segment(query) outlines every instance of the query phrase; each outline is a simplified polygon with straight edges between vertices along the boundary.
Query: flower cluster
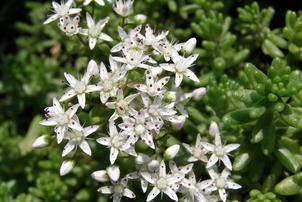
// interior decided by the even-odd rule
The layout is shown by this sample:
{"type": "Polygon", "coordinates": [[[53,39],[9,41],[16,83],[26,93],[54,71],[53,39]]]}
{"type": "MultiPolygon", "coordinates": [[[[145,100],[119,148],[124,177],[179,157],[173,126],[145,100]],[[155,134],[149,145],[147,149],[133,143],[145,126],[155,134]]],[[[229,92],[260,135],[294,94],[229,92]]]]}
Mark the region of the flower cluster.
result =
{"type": "MultiPolygon", "coordinates": [[[[191,155],[188,159],[189,164],[178,167],[173,160],[180,149],[180,145],[174,145],[168,148],[163,156],[158,156],[155,151],[159,146],[156,138],[162,136],[161,132],[170,128],[181,129],[188,116],[183,102],[191,98],[198,100],[206,93],[206,88],[200,88],[188,93],[183,93],[178,90],[185,77],[189,81],[200,82],[198,78],[191,68],[199,56],[192,53],[196,45],[196,39],[192,38],[183,43],[172,43],[168,37],[169,31],[156,31],[148,24],[138,26],[127,31],[122,27],[117,28],[120,40],[117,44],[112,47],[108,61],[103,61],[98,65],[96,61],[90,59],[86,71],[81,78],[75,78],[72,74],[65,72],[64,74],[69,86],[59,100],[53,97],[53,105],[45,109],[46,120],[41,121],[41,125],[53,126],[58,144],[67,142],[62,153],[62,157],[72,158],[71,152],[79,147],[86,154],[90,156],[92,152],[88,142],[88,137],[99,129],[99,125],[82,126],[76,113],[79,109],[86,110],[91,109],[90,94],[99,95],[99,101],[95,104],[104,106],[111,110],[112,114],[108,121],[108,135],[95,138],[96,142],[110,150],[109,155],[110,165],[108,169],[94,172],[91,177],[101,182],[110,182],[111,186],[103,186],[97,190],[103,194],[111,194],[115,202],[120,201],[122,197],[135,198],[135,193],[127,186],[128,180],[138,180],[144,193],[151,187],[146,199],[151,202],[159,193],[166,194],[171,200],[179,201],[179,194],[187,201],[218,201],[217,192],[222,201],[226,201],[226,189],[237,189],[241,186],[229,179],[232,164],[227,154],[238,148],[239,144],[222,145],[217,124],[213,122],[210,127],[210,134],[215,137],[215,145],[203,142],[199,134],[194,147],[184,143],[183,145],[191,155]],[[135,158],[136,170],[120,179],[120,168],[115,164],[121,153],[128,158],[135,158]],[[205,163],[211,179],[197,182],[193,169],[194,163],[199,161],[205,163]],[[154,152],[154,156],[136,152],[136,146],[140,141],[154,152]],[[218,167],[214,165],[222,161],[226,168],[220,174],[216,172],[218,167]],[[169,160],[169,171],[167,171],[165,160],[169,160]],[[133,72],[140,76],[133,77],[129,76],[133,72]],[[70,106],[66,111],[63,106],[70,106]]],[[[87,28],[79,27],[81,8],[73,8],[74,4],[72,0],[60,4],[53,2],[54,13],[43,24],[58,20],[58,27],[69,36],[78,34],[86,36],[90,49],[95,48],[98,40],[113,41],[111,37],[103,32],[104,27],[109,21],[109,16],[96,22],[90,14],[86,12],[86,20],[87,28]]],[[[116,0],[113,4],[113,10],[124,18],[133,12],[133,0],[116,0]]],[[[71,171],[75,163],[74,160],[65,160],[61,166],[60,174],[64,175],[71,171]]],[[[46,137],[38,138],[32,146],[36,147],[45,146],[46,137]]],[[[99,6],[105,5],[102,0],[94,0],[99,6]]],[[[86,0],[84,6],[94,2],[86,0]]]]}

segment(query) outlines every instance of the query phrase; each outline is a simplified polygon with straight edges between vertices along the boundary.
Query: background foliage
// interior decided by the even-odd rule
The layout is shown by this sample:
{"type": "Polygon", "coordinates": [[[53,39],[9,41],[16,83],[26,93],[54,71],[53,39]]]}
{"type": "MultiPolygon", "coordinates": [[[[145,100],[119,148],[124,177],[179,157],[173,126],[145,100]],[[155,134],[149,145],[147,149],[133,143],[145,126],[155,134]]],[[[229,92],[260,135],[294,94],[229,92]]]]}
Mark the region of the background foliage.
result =
{"type": "MultiPolygon", "coordinates": [[[[207,129],[211,120],[217,121],[222,129],[223,142],[240,142],[241,148],[234,156],[234,177],[244,188],[230,197],[235,201],[301,201],[302,172],[301,134],[302,124],[302,77],[300,69],[302,60],[302,17],[299,10],[302,6],[298,1],[276,1],[194,0],[135,0],[135,13],[142,13],[149,17],[148,22],[158,30],[168,29],[175,41],[183,41],[194,36],[198,41],[196,52],[200,54],[198,62],[194,67],[196,72],[200,72],[201,82],[195,87],[187,81],[186,91],[198,86],[206,86],[208,90],[207,95],[198,103],[191,102],[187,105],[190,116],[183,130],[175,133],[180,140],[193,143],[198,132],[208,139],[207,129]]],[[[95,144],[91,146],[96,153],[90,158],[79,155],[79,161],[73,172],[65,177],[59,177],[58,170],[62,160],[59,146],[53,146],[40,150],[32,151],[31,144],[37,136],[52,132],[38,124],[42,117],[44,107],[50,105],[51,97],[65,88],[63,81],[63,71],[74,73],[83,71],[89,58],[82,56],[84,52],[92,58],[98,61],[108,57],[110,46],[101,43],[94,51],[90,52],[74,37],[69,40],[58,29],[55,24],[45,26],[41,25],[49,12],[51,1],[22,1],[12,0],[4,3],[0,11],[0,21],[3,28],[0,49],[0,157],[0,201],[11,202],[108,201],[108,197],[97,194],[96,189],[99,185],[89,177],[92,171],[106,168],[104,156],[108,156],[105,150],[95,144]]],[[[96,14],[103,17],[109,15],[111,20],[107,33],[116,35],[116,27],[121,21],[111,10],[111,6],[107,5],[96,10],[96,14]]],[[[198,175],[203,175],[203,165],[197,165],[198,175]]],[[[146,199],[142,194],[135,199],[140,202],[146,199]]],[[[121,160],[121,164],[127,169],[128,162],[121,160]]],[[[89,119],[89,114],[84,113],[80,115],[89,119]]],[[[139,187],[134,187],[134,191],[139,193],[139,187]]]]}

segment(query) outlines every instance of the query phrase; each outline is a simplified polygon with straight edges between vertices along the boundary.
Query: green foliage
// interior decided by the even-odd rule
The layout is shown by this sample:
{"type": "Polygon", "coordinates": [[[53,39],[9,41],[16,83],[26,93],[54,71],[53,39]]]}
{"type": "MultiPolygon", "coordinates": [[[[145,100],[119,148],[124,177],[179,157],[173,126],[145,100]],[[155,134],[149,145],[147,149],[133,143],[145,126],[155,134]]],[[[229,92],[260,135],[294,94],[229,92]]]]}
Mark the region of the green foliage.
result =
{"type": "MultiPolygon", "coordinates": [[[[189,142],[193,144],[197,133],[201,133],[203,138],[210,139],[207,129],[212,120],[217,121],[222,129],[222,138],[224,143],[241,143],[240,150],[234,154],[234,179],[245,188],[232,195],[232,199],[251,202],[270,201],[274,202],[299,201],[302,188],[301,177],[302,155],[301,149],[302,109],[302,77],[300,69],[302,57],[302,16],[293,11],[287,11],[283,22],[272,25],[274,14],[279,12],[274,7],[261,8],[257,2],[238,7],[237,1],[193,0],[150,0],[142,1],[136,0],[134,9],[136,13],[146,14],[150,18],[148,22],[158,30],[169,29],[174,40],[182,40],[193,36],[197,38],[197,51],[199,58],[194,70],[200,73],[201,82],[197,85],[207,87],[207,95],[200,101],[190,101],[187,105],[189,117],[182,131],[164,131],[169,135],[161,134],[158,143],[166,146],[176,142],[189,142]],[[230,6],[238,11],[231,15],[228,10],[230,6]]],[[[97,44],[97,49],[91,51],[75,37],[66,38],[54,24],[43,26],[42,23],[46,16],[51,2],[43,3],[26,1],[26,7],[29,11],[27,20],[14,24],[19,35],[12,44],[18,51],[14,53],[1,53],[0,84],[0,111],[0,201],[11,202],[21,202],[108,201],[107,197],[101,196],[95,192],[99,184],[90,178],[90,172],[106,168],[108,159],[104,159],[108,151],[90,142],[95,153],[92,159],[78,154],[79,163],[69,176],[59,177],[58,170],[62,161],[61,155],[62,147],[56,146],[35,151],[30,148],[35,137],[45,134],[51,135],[52,131],[38,126],[43,108],[49,105],[50,98],[67,86],[62,83],[64,70],[74,73],[82,72],[86,66],[88,59],[83,53],[91,58],[96,58],[100,61],[108,56],[111,44],[97,44]]],[[[82,113],[79,117],[85,119],[87,124],[100,124],[102,133],[107,133],[103,123],[107,120],[111,113],[103,107],[93,106],[89,113],[82,113]]],[[[95,14],[99,17],[111,16],[110,25],[105,29],[118,41],[116,28],[122,20],[112,13],[110,4],[95,10],[95,14]]],[[[131,170],[134,163],[125,158],[119,162],[124,171],[131,170]]],[[[204,175],[203,166],[198,164],[199,176],[204,175]]],[[[193,86],[187,82],[186,90],[192,90],[193,86]]],[[[145,147],[139,145],[137,149],[146,151],[145,147]]],[[[143,196],[138,196],[137,201],[145,200],[143,196]]],[[[139,194],[139,187],[134,187],[139,194]]]]}

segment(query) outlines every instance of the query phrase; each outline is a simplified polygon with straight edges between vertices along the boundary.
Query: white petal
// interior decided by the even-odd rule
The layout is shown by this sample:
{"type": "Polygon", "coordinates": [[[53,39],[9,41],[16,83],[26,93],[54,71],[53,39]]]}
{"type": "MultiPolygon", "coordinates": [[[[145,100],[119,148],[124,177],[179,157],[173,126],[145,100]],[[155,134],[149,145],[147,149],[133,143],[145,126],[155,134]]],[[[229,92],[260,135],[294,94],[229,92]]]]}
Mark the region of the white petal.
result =
{"type": "Polygon", "coordinates": [[[86,13],[86,20],[88,28],[90,28],[95,25],[94,21],[91,16],[87,11],[86,13]]]}
{"type": "Polygon", "coordinates": [[[94,49],[94,48],[96,44],[97,39],[95,38],[89,38],[89,46],[91,50],[94,49]]]}
{"type": "Polygon", "coordinates": [[[199,188],[202,189],[208,188],[210,186],[214,183],[214,180],[210,179],[209,180],[205,180],[199,183],[199,188]]]}
{"type": "Polygon", "coordinates": [[[109,122],[109,134],[111,137],[117,135],[118,133],[117,127],[116,127],[114,122],[109,122]]]}
{"type": "Polygon", "coordinates": [[[232,164],[228,156],[226,155],[225,155],[221,157],[220,158],[226,167],[230,170],[232,170],[232,164]]]}
{"type": "Polygon", "coordinates": [[[165,63],[161,64],[160,63],[160,67],[167,71],[174,72],[175,72],[175,69],[173,64],[165,63]]]}
{"type": "Polygon", "coordinates": [[[227,182],[227,187],[230,189],[240,189],[241,187],[242,186],[234,182],[228,181],[227,182]]]}
{"type": "Polygon", "coordinates": [[[104,186],[104,187],[99,188],[97,191],[103,194],[112,194],[113,192],[113,191],[112,187],[108,186],[104,186]]]}
{"type": "Polygon", "coordinates": [[[75,144],[71,144],[73,143],[68,142],[65,146],[62,153],[62,157],[66,156],[68,154],[75,148],[75,144]]]}
{"type": "Polygon", "coordinates": [[[111,139],[108,137],[100,137],[102,138],[98,138],[96,141],[100,144],[106,146],[110,146],[111,144],[111,139]]]}
{"type": "Polygon", "coordinates": [[[114,40],[108,35],[104,33],[102,33],[99,35],[99,39],[106,41],[109,41],[110,42],[114,40]]]}
{"type": "Polygon", "coordinates": [[[82,131],[84,129],[82,127],[77,120],[72,120],[68,125],[68,127],[79,131],[82,131]]]}
{"type": "Polygon", "coordinates": [[[164,191],[164,193],[168,195],[172,200],[177,201],[178,201],[178,198],[175,192],[169,187],[167,187],[164,191]]]}
{"type": "Polygon", "coordinates": [[[111,166],[106,169],[107,171],[107,173],[111,180],[115,182],[118,181],[118,180],[120,176],[120,170],[118,166],[111,166]]]}
{"type": "Polygon", "coordinates": [[[160,190],[158,188],[154,187],[153,188],[148,195],[147,200],[148,201],[150,201],[156,197],[160,192],[160,190]]]}
{"type": "Polygon", "coordinates": [[[207,166],[205,167],[210,168],[211,167],[218,162],[218,157],[214,154],[213,154],[208,161],[207,166]]]}
{"type": "Polygon", "coordinates": [[[200,81],[198,77],[193,73],[195,72],[190,71],[192,70],[187,69],[184,74],[185,76],[192,80],[196,82],[199,82],[200,81]]]}
{"type": "Polygon", "coordinates": [[[89,145],[87,141],[83,140],[85,141],[82,141],[80,145],[79,145],[82,151],[88,155],[91,156],[91,150],[89,145]]]}
{"type": "Polygon", "coordinates": [[[101,6],[105,5],[104,1],[102,0],[95,0],[95,2],[101,6]]]}
{"type": "MultiPolygon", "coordinates": [[[[218,126],[216,122],[211,122],[211,124],[209,130],[210,136],[211,134],[214,138],[216,135],[217,134],[219,134],[219,130],[218,126]]],[[[215,144],[217,145],[216,142],[215,144]]]]}
{"type": "Polygon", "coordinates": [[[64,71],[64,75],[66,79],[72,88],[73,87],[74,87],[78,81],[78,80],[75,79],[74,76],[69,73],[65,72],[64,71]]]}
{"type": "Polygon", "coordinates": [[[84,133],[85,137],[86,137],[95,132],[99,127],[100,126],[94,125],[92,126],[91,126],[84,128],[84,133]]]}
{"type": "Polygon", "coordinates": [[[189,145],[185,143],[182,144],[188,152],[192,154],[193,152],[193,148],[189,145]]]}
{"type": "Polygon", "coordinates": [[[213,152],[214,150],[214,148],[215,146],[209,143],[204,142],[200,142],[200,145],[206,149],[207,150],[213,152]]]}
{"type": "Polygon", "coordinates": [[[57,143],[60,144],[62,141],[63,140],[66,128],[61,126],[58,126],[55,132],[56,132],[57,139],[57,143]]]}
{"type": "Polygon", "coordinates": [[[116,44],[116,45],[112,47],[111,52],[113,53],[121,51],[124,45],[123,43],[120,43],[116,44]]]}
{"type": "Polygon", "coordinates": [[[106,67],[103,62],[102,62],[100,66],[100,76],[101,80],[109,79],[108,78],[108,73],[106,67]]]}
{"type": "Polygon", "coordinates": [[[60,99],[61,102],[69,99],[75,96],[76,94],[74,90],[75,89],[71,89],[69,90],[63,94],[63,95],[60,99]]]}
{"type": "Polygon", "coordinates": [[[223,202],[225,202],[227,197],[225,189],[220,189],[218,190],[220,198],[223,202]]]}
{"type": "Polygon", "coordinates": [[[166,166],[164,161],[163,160],[160,162],[159,173],[160,178],[161,177],[165,177],[166,175],[166,166]]]}
{"type": "Polygon", "coordinates": [[[48,135],[41,135],[43,136],[38,136],[40,137],[36,138],[32,145],[33,148],[42,148],[48,145],[49,144],[49,140],[48,135]]]}
{"type": "Polygon", "coordinates": [[[86,6],[90,4],[92,0],[85,0],[83,4],[85,5],[83,6],[86,6]]]}
{"type": "Polygon", "coordinates": [[[153,141],[153,137],[150,132],[145,132],[141,137],[141,138],[145,144],[149,146],[150,148],[155,149],[155,146],[153,141]]]}
{"type": "Polygon", "coordinates": [[[57,125],[57,123],[55,119],[53,118],[48,118],[50,119],[45,119],[39,122],[41,125],[48,126],[52,126],[57,125]]]}
{"type": "Polygon", "coordinates": [[[94,92],[102,90],[100,89],[102,88],[98,85],[88,85],[86,89],[86,93],[94,92]]]}
{"type": "Polygon", "coordinates": [[[145,180],[147,180],[149,183],[154,184],[155,184],[155,179],[150,173],[146,172],[142,172],[141,174],[145,180]]]}
{"type": "Polygon", "coordinates": [[[69,15],[73,15],[81,12],[82,9],[78,8],[73,8],[69,9],[68,13],[69,15]]]}
{"type": "Polygon", "coordinates": [[[82,108],[83,110],[85,107],[86,100],[85,93],[82,93],[82,94],[77,95],[78,102],[82,108]]]}
{"type": "Polygon", "coordinates": [[[230,145],[226,145],[224,148],[224,150],[227,154],[228,153],[232,151],[235,150],[240,147],[240,144],[228,144],[230,145]]]}
{"type": "Polygon", "coordinates": [[[78,107],[81,105],[77,104],[72,106],[65,112],[68,116],[68,117],[72,118],[75,114],[78,109],[78,107]]]}
{"type": "Polygon", "coordinates": [[[141,187],[144,194],[147,190],[148,186],[148,182],[146,180],[142,179],[140,179],[141,185],[141,187]]]}
{"type": "Polygon", "coordinates": [[[110,152],[110,163],[113,164],[114,164],[115,160],[116,161],[119,151],[119,150],[113,147],[111,147],[110,152]]]}
{"type": "Polygon", "coordinates": [[[129,198],[135,198],[136,196],[130,189],[126,188],[125,187],[123,194],[123,196],[125,196],[129,198]]]}
{"type": "Polygon", "coordinates": [[[72,161],[68,160],[70,161],[63,161],[63,162],[60,168],[60,175],[63,176],[67,174],[71,171],[75,164],[75,163],[76,162],[72,161]]]}
{"type": "Polygon", "coordinates": [[[58,14],[54,14],[52,15],[43,22],[44,25],[54,21],[58,19],[59,17],[59,15],[58,14]]]}
{"type": "Polygon", "coordinates": [[[96,171],[91,174],[91,177],[96,180],[102,182],[110,181],[109,180],[109,179],[107,175],[107,172],[104,170],[98,170],[100,171],[96,171]]]}
{"type": "Polygon", "coordinates": [[[191,164],[189,164],[185,166],[184,166],[180,169],[182,173],[187,174],[190,172],[191,172],[192,169],[194,165],[192,162],[191,164]]]}
{"type": "Polygon", "coordinates": [[[54,97],[53,100],[53,106],[55,109],[57,113],[64,113],[64,111],[61,105],[58,100],[54,97]]]}
{"type": "Polygon", "coordinates": [[[183,79],[183,74],[177,73],[175,75],[175,87],[179,87],[183,79]]]}

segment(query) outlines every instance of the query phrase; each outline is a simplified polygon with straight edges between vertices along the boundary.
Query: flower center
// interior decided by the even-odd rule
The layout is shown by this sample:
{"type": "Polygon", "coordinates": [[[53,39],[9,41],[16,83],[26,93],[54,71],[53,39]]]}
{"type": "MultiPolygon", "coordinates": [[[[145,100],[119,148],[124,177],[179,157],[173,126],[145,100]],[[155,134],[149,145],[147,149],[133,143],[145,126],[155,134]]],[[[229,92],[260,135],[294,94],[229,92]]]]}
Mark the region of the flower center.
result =
{"type": "Polygon", "coordinates": [[[117,113],[121,115],[125,114],[127,109],[128,109],[128,103],[126,101],[122,100],[120,100],[120,101],[116,103],[116,107],[117,113]]]}
{"type": "Polygon", "coordinates": [[[90,27],[88,32],[90,32],[87,34],[93,38],[98,38],[100,34],[101,30],[100,31],[96,25],[92,25],[94,26],[90,27]]]}
{"type": "Polygon", "coordinates": [[[118,184],[114,186],[114,193],[120,195],[122,194],[124,190],[123,186],[122,186],[119,184],[118,184]]]}
{"type": "Polygon", "coordinates": [[[215,153],[217,156],[218,157],[222,157],[225,153],[222,147],[219,146],[215,148],[215,153]]]}
{"type": "Polygon", "coordinates": [[[217,178],[215,183],[217,188],[220,189],[224,189],[226,187],[226,183],[225,179],[224,179],[220,177],[218,178],[217,178]]]}
{"type": "Polygon", "coordinates": [[[179,63],[175,64],[175,70],[180,73],[184,72],[187,68],[188,67],[185,67],[182,63],[178,64],[179,63]]]}
{"type": "Polygon", "coordinates": [[[57,121],[59,125],[64,125],[68,123],[69,121],[69,117],[64,113],[60,113],[62,114],[58,114],[56,117],[56,121],[57,121]]]}
{"type": "Polygon", "coordinates": [[[69,8],[65,5],[61,5],[56,9],[56,13],[60,16],[66,16],[68,14],[69,8]]]}
{"type": "Polygon", "coordinates": [[[103,85],[103,90],[106,92],[111,91],[113,87],[113,85],[112,81],[108,79],[109,80],[104,80],[103,85]]]}
{"type": "Polygon", "coordinates": [[[123,140],[123,138],[117,135],[116,135],[112,138],[111,142],[112,146],[118,149],[119,148],[121,148],[119,147],[123,145],[122,138],[123,140]]]}
{"type": "Polygon", "coordinates": [[[83,81],[80,81],[76,82],[74,89],[76,93],[80,94],[85,92],[86,88],[86,86],[84,82],[83,81]]]}
{"type": "Polygon", "coordinates": [[[84,139],[84,134],[82,132],[78,131],[75,131],[71,134],[70,139],[71,137],[71,142],[75,143],[76,144],[80,144],[84,139]]]}
{"type": "Polygon", "coordinates": [[[135,133],[138,135],[140,135],[144,134],[145,130],[145,127],[143,125],[139,124],[140,125],[136,125],[135,129],[135,133]]]}
{"type": "Polygon", "coordinates": [[[148,110],[148,113],[153,116],[158,116],[158,112],[157,107],[156,107],[152,105],[151,105],[148,110]]]}
{"type": "Polygon", "coordinates": [[[156,183],[157,187],[157,188],[161,190],[166,188],[168,184],[167,183],[166,179],[164,178],[159,178],[156,183]]]}

